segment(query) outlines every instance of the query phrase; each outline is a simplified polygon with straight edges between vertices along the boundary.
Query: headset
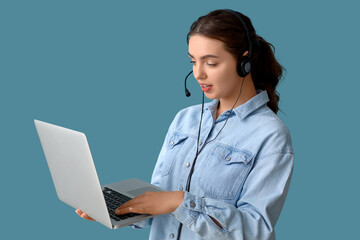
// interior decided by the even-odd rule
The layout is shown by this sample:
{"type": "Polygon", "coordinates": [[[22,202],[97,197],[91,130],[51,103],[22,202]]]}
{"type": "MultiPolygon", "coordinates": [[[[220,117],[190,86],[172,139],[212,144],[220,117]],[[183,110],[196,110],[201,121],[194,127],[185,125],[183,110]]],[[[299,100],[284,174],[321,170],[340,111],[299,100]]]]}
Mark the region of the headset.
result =
{"type": "MultiPolygon", "coordinates": [[[[233,107],[234,107],[240,96],[244,80],[246,76],[250,73],[251,69],[251,64],[252,48],[253,48],[248,29],[240,14],[230,9],[222,9],[235,15],[240,21],[244,27],[248,41],[249,50],[248,51],[248,55],[242,56],[241,54],[237,60],[237,72],[239,76],[243,78],[239,95],[233,107]]],[[[201,128],[202,118],[204,110],[204,93],[203,91],[202,104],[202,110],[199,128],[198,132],[197,145],[197,151],[187,179],[187,183],[184,191],[190,191],[191,179],[194,171],[194,167],[196,163],[197,158],[200,152],[198,151],[199,143],[201,128]]],[[[215,138],[203,144],[203,148],[208,143],[216,139],[226,124],[231,114],[229,114],[224,124],[218,133],[215,138]]],[[[188,76],[194,71],[191,71],[185,78],[185,96],[190,97],[190,93],[186,87],[186,83],[188,76]]],[[[184,224],[180,223],[178,229],[177,240],[179,240],[181,235],[182,225],[184,224]]]]}
{"type": "MultiPolygon", "coordinates": [[[[221,9],[233,14],[233,15],[237,17],[242,24],[245,30],[248,41],[249,50],[248,51],[248,55],[244,56],[240,55],[237,60],[237,72],[240,77],[245,77],[250,73],[251,69],[251,60],[252,56],[253,46],[250,36],[247,26],[244,21],[240,14],[230,9],[221,9]]],[[[193,71],[189,71],[191,72],[185,77],[185,95],[190,98],[191,94],[188,89],[187,90],[186,83],[187,79],[189,76],[193,71]]]]}
{"type": "Polygon", "coordinates": [[[239,76],[241,77],[245,77],[250,73],[251,69],[251,64],[252,46],[252,42],[250,38],[249,32],[247,26],[243,20],[243,19],[240,14],[230,9],[223,9],[225,10],[232,13],[234,15],[239,19],[243,26],[246,32],[247,37],[248,41],[249,50],[248,55],[242,56],[241,54],[239,57],[237,63],[237,71],[239,76]]]}

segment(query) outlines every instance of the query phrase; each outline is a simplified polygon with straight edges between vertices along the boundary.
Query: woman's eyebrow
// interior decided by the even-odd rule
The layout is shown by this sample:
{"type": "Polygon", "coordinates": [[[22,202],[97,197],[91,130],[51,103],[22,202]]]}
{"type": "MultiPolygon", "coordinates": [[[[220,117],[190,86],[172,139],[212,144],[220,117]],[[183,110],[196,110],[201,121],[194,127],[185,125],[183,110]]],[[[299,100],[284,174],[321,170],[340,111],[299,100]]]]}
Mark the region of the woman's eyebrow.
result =
{"type": "MultiPolygon", "coordinates": [[[[220,58],[218,56],[210,54],[206,54],[208,55],[201,56],[200,59],[213,58],[220,58]]],[[[188,53],[189,57],[194,58],[189,52],[188,53]]]]}

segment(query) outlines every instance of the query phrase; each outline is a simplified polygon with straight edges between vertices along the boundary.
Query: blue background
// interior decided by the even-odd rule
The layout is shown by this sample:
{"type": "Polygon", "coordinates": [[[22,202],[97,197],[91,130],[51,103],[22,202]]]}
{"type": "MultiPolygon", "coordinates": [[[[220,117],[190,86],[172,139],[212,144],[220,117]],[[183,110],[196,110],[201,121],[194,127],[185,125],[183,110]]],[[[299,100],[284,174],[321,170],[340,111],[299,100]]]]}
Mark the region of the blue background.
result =
{"type": "Polygon", "coordinates": [[[192,97],[184,97],[183,80],[191,68],[187,54],[186,35],[190,26],[198,17],[218,8],[233,8],[250,17],[257,32],[276,47],[276,58],[288,70],[278,89],[281,98],[279,115],[290,131],[295,152],[295,169],[288,196],[276,228],[278,239],[352,239],[357,235],[359,208],[359,156],[356,150],[359,146],[359,102],[357,94],[359,86],[359,22],[358,5],[350,1],[225,1],[113,1],[0,1],[0,96],[1,116],[0,120],[1,198],[1,236],[17,239],[30,237],[60,239],[70,238],[95,239],[147,239],[149,230],[137,230],[127,227],[112,231],[100,224],[86,221],[77,216],[72,208],[58,200],[33,122],[34,118],[86,132],[101,183],[105,184],[134,177],[148,182],[169,125],[177,112],[184,107],[201,103],[201,91],[192,76],[189,85],[192,97]]]}

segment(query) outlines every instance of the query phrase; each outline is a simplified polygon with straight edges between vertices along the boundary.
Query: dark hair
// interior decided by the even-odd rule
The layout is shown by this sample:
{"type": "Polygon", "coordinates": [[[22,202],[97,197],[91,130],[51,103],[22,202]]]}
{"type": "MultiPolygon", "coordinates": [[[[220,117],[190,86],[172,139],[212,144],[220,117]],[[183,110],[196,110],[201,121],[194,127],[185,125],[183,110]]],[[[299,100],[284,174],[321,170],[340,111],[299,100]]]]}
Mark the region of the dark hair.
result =
{"type": "MultiPolygon", "coordinates": [[[[254,85],[256,89],[266,90],[268,94],[269,98],[268,106],[276,115],[279,109],[278,104],[280,98],[279,94],[276,90],[277,85],[282,76],[284,68],[279,64],[274,55],[275,51],[275,47],[270,43],[266,41],[261,37],[257,35],[250,19],[246,16],[238,12],[241,16],[246,25],[249,32],[249,36],[252,42],[253,50],[251,58],[251,73],[254,85]]],[[[205,15],[200,17],[191,25],[189,33],[187,35],[187,44],[189,44],[189,38],[193,35],[201,35],[219,40],[225,43],[225,49],[237,59],[245,53],[249,49],[247,36],[243,25],[237,17],[229,11],[223,10],[215,10],[205,15]]]]}

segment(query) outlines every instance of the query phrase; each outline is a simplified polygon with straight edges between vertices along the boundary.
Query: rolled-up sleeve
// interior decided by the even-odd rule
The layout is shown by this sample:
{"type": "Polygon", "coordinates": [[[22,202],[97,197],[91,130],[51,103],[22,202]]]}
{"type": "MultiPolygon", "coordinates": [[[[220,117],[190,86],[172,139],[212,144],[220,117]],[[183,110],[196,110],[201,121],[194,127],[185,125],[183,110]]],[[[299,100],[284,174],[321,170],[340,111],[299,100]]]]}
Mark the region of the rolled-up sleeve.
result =
{"type": "Polygon", "coordinates": [[[198,234],[205,239],[265,239],[275,239],[274,228],[284,203],[288,190],[293,170],[293,164],[294,156],[293,152],[279,153],[271,154],[256,160],[255,164],[248,176],[245,182],[239,198],[234,206],[223,202],[219,200],[205,197],[200,197],[185,191],[184,200],[182,203],[171,215],[190,229],[198,234]],[[211,218],[215,219],[221,226],[220,228],[211,218]]]}

